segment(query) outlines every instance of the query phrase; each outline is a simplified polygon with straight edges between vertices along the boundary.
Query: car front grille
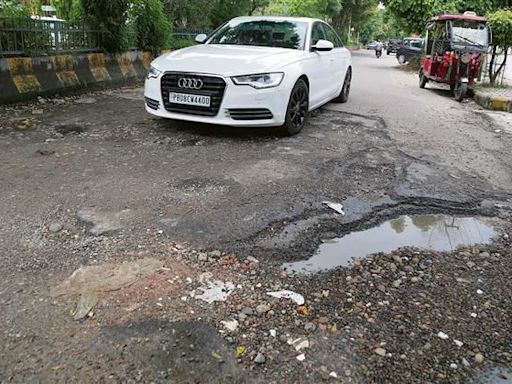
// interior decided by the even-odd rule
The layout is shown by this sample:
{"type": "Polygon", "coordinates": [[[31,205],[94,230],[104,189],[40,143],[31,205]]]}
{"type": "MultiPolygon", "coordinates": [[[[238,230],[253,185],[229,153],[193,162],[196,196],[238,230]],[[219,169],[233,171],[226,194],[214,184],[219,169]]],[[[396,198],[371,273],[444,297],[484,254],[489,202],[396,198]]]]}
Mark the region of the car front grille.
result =
{"type": "Polygon", "coordinates": [[[192,74],[193,73],[167,73],[162,76],[161,83],[162,100],[167,111],[175,113],[181,113],[208,116],[217,116],[225,92],[226,84],[222,78],[218,77],[192,74]],[[169,102],[169,92],[174,92],[197,95],[210,96],[210,107],[187,105],[178,104],[169,102]],[[181,88],[177,85],[180,78],[195,79],[199,79],[204,83],[200,90],[195,89],[181,88]]]}
{"type": "Polygon", "coordinates": [[[154,110],[158,110],[159,106],[159,101],[146,97],[145,96],[145,101],[147,106],[152,109],[154,110]]]}
{"type": "Polygon", "coordinates": [[[226,114],[234,120],[259,120],[272,119],[273,116],[270,110],[263,108],[251,108],[247,109],[228,109],[226,114]]]}

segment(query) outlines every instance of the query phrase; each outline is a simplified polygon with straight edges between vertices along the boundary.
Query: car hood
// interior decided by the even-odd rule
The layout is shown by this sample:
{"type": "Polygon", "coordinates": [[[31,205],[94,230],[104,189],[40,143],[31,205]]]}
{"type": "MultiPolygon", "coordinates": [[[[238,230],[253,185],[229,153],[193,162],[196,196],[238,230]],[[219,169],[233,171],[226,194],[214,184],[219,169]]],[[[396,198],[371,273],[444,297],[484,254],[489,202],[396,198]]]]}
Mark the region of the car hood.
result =
{"type": "Polygon", "coordinates": [[[305,55],[305,51],[282,48],[242,46],[218,45],[214,45],[204,44],[190,47],[175,51],[161,56],[154,60],[152,65],[160,71],[177,71],[216,74],[224,76],[229,76],[282,70],[283,66],[296,62],[305,55]]]}

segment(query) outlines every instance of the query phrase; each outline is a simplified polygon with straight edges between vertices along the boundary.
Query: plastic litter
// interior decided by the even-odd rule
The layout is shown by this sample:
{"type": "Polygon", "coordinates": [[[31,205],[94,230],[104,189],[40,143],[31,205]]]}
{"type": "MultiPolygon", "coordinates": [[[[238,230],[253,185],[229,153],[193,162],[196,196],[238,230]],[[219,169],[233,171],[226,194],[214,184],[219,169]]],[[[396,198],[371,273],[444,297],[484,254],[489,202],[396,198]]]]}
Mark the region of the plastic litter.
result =
{"type": "Polygon", "coordinates": [[[343,205],[339,203],[336,203],[327,201],[323,201],[322,203],[338,213],[339,214],[343,216],[345,215],[345,213],[343,209],[343,205]]]}
{"type": "Polygon", "coordinates": [[[281,291],[271,292],[267,292],[267,294],[273,297],[278,298],[292,299],[297,305],[302,305],[306,302],[303,296],[295,292],[287,290],[283,290],[281,291]]]}

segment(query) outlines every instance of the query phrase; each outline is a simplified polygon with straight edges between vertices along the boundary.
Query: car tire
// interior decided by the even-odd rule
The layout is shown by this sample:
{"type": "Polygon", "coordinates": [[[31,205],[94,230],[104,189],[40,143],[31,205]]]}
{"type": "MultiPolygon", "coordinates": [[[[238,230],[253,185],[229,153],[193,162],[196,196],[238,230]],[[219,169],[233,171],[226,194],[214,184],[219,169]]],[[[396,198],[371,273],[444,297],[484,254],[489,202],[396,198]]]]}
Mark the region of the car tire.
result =
{"type": "Polygon", "coordinates": [[[423,90],[428,82],[428,80],[427,78],[424,74],[422,70],[420,70],[419,79],[419,87],[423,90]]]}
{"type": "Polygon", "coordinates": [[[406,60],[405,55],[402,54],[398,56],[398,60],[399,64],[403,65],[406,64],[406,60]]]}
{"type": "Polygon", "coordinates": [[[351,67],[349,67],[346,74],[344,81],[343,86],[340,92],[340,93],[333,101],[337,103],[345,103],[348,101],[350,92],[352,75],[352,71],[351,67]]]}
{"type": "Polygon", "coordinates": [[[468,84],[466,83],[458,83],[455,88],[454,91],[454,97],[456,101],[461,102],[463,101],[467,94],[468,90],[468,84]]]}
{"type": "Polygon", "coordinates": [[[298,79],[291,92],[289,101],[287,107],[285,121],[284,125],[281,128],[284,134],[290,136],[297,134],[302,130],[307,120],[309,108],[309,89],[306,83],[303,79],[298,79]]]}

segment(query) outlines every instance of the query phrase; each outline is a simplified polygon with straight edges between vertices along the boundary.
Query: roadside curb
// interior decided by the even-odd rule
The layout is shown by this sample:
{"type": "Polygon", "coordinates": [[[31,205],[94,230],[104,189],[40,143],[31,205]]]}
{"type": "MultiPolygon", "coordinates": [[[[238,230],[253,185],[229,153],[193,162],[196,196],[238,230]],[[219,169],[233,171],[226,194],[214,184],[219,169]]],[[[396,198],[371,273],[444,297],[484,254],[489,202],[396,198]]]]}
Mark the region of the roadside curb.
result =
{"type": "Polygon", "coordinates": [[[502,111],[512,113],[512,98],[505,97],[501,96],[492,96],[483,92],[479,90],[474,90],[474,100],[480,105],[486,109],[498,111],[502,111]]]}
{"type": "Polygon", "coordinates": [[[153,57],[149,52],[137,51],[130,51],[113,55],[101,53],[64,54],[52,56],[28,57],[0,58],[0,105],[25,100],[34,99],[38,96],[50,96],[58,93],[62,94],[80,89],[92,87],[106,87],[132,83],[144,79],[153,57]]]}

